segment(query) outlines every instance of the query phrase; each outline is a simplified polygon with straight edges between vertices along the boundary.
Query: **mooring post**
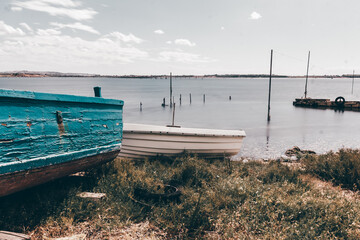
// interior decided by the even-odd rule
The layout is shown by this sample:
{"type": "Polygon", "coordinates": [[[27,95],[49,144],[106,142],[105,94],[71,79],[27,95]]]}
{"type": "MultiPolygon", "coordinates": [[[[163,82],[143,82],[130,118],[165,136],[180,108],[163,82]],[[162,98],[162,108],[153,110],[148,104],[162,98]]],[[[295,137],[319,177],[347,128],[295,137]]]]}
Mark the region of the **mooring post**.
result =
{"type": "Polygon", "coordinates": [[[92,88],[94,89],[94,93],[95,97],[101,97],[101,87],[95,86],[97,87],[92,88]]]}
{"type": "Polygon", "coordinates": [[[170,106],[172,109],[172,98],[173,100],[172,93],[172,72],[170,72],[170,106]]]}
{"type": "Polygon", "coordinates": [[[182,101],[182,97],[180,93],[180,95],[179,102],[181,106],[182,101]]]}
{"type": "Polygon", "coordinates": [[[189,94],[190,100],[190,105],[192,101],[191,97],[191,93],[189,94]]]}
{"type": "Polygon", "coordinates": [[[163,107],[167,106],[165,104],[165,98],[163,98],[163,103],[160,105],[163,107]]]}
{"type": "Polygon", "coordinates": [[[229,96],[229,100],[231,101],[231,96],[229,96]]]}
{"type": "Polygon", "coordinates": [[[269,87],[268,102],[268,110],[267,121],[269,122],[271,117],[270,116],[270,108],[271,92],[271,86],[272,70],[272,62],[273,54],[273,50],[271,49],[270,67],[269,83],[269,87]]]}
{"type": "Polygon", "coordinates": [[[140,102],[140,111],[142,111],[142,102],[140,102]]]}
{"type": "Polygon", "coordinates": [[[205,103],[205,94],[203,94],[203,103],[205,103]]]}

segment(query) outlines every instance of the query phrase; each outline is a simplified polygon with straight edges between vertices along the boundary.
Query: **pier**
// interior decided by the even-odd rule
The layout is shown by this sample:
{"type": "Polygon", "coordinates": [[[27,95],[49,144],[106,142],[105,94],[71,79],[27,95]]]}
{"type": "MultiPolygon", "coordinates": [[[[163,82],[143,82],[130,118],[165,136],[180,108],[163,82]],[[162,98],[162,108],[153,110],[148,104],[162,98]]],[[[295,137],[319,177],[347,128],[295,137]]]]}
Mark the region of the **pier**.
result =
{"type": "Polygon", "coordinates": [[[345,101],[345,98],[341,97],[337,97],[333,102],[329,99],[320,99],[304,98],[300,98],[296,99],[293,103],[294,106],[299,107],[315,108],[324,109],[333,109],[338,110],[336,109],[345,110],[356,111],[360,111],[360,101],[345,101]]]}

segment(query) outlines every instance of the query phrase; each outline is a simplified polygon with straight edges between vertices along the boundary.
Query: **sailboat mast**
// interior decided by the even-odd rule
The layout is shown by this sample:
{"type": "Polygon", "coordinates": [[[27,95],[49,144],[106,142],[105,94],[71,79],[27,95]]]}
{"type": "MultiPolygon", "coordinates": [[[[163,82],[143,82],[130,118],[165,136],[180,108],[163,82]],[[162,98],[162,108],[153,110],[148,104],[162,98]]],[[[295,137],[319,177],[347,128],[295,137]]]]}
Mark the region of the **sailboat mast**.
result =
{"type": "Polygon", "coordinates": [[[308,57],[307,70],[306,79],[305,90],[304,95],[305,93],[305,98],[307,98],[307,92],[308,78],[309,67],[310,55],[310,50],[308,53],[308,57]]]}
{"type": "Polygon", "coordinates": [[[172,125],[170,126],[174,126],[175,114],[175,101],[173,101],[173,105],[172,118],[172,125]]]}
{"type": "Polygon", "coordinates": [[[170,72],[170,108],[172,108],[172,72],[170,72]]]}
{"type": "Polygon", "coordinates": [[[354,81],[355,75],[354,76],[355,70],[353,70],[353,76],[352,83],[352,87],[351,94],[353,94],[354,81]]]}
{"type": "Polygon", "coordinates": [[[272,72],[272,65],[273,53],[273,49],[271,49],[270,67],[269,82],[269,87],[268,102],[268,109],[267,120],[269,123],[271,118],[270,113],[270,108],[271,92],[271,88],[272,72]]]}

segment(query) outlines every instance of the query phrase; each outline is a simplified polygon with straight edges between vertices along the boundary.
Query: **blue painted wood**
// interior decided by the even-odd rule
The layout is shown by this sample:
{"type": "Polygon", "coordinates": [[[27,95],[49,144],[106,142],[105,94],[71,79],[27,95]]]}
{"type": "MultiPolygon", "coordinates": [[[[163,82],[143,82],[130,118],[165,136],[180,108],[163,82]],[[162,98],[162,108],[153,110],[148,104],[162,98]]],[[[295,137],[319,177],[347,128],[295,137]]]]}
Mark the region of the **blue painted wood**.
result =
{"type": "Polygon", "coordinates": [[[31,169],[64,162],[120,149],[123,123],[122,121],[123,101],[91,97],[87,97],[19,91],[0,89],[0,174],[31,169]]]}

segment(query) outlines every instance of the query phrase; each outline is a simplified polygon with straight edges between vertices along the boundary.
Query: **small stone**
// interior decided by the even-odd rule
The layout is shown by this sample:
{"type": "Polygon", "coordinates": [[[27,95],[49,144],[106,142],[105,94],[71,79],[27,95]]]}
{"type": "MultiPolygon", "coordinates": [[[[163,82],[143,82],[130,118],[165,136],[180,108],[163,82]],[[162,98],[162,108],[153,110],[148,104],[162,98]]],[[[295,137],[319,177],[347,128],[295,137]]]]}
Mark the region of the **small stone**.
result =
{"type": "Polygon", "coordinates": [[[88,198],[94,200],[99,200],[105,197],[107,195],[104,193],[97,193],[87,192],[83,192],[76,195],[79,197],[84,198],[88,198]]]}
{"type": "Polygon", "coordinates": [[[55,238],[52,240],[84,240],[86,239],[86,235],[84,234],[76,234],[78,235],[68,236],[70,237],[55,238]]]}

